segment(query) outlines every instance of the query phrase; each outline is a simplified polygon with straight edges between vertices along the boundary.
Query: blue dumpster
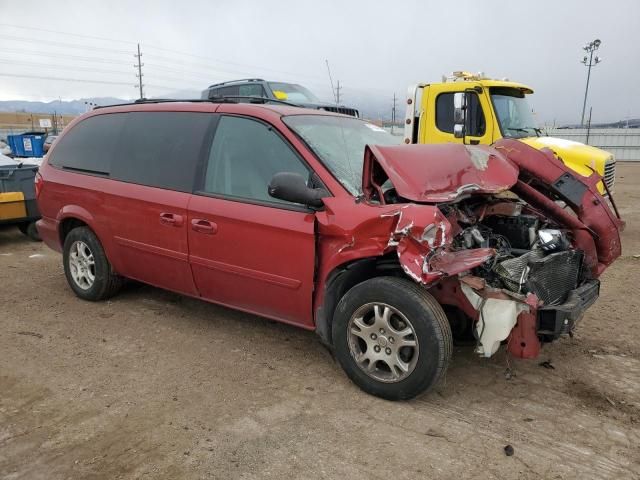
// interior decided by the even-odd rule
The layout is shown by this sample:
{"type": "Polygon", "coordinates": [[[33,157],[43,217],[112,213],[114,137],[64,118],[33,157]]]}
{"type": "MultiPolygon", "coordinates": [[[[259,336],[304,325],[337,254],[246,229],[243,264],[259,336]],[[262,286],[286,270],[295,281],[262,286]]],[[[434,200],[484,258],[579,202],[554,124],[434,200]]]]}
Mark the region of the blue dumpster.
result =
{"type": "Polygon", "coordinates": [[[13,154],[17,157],[42,157],[44,154],[44,143],[46,138],[46,134],[39,132],[27,132],[17,135],[8,135],[7,140],[13,154]]]}

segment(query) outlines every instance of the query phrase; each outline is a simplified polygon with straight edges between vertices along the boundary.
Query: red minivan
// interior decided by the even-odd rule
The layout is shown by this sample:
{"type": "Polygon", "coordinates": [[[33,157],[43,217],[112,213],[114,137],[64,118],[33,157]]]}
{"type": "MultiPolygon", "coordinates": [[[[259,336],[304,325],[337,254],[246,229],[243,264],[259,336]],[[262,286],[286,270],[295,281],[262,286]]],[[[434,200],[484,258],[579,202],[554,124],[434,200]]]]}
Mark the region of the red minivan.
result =
{"type": "Polygon", "coordinates": [[[95,109],[74,121],[52,147],[37,176],[36,189],[41,215],[37,228],[46,244],[63,254],[64,271],[70,287],[81,299],[98,301],[116,294],[124,277],[316,331],[352,380],[366,391],[388,399],[408,399],[434,386],[442,378],[451,356],[453,336],[472,338],[478,355],[489,358],[504,342],[512,354],[523,358],[537,355],[542,344],[569,333],[599,294],[598,276],[620,253],[619,229],[623,225],[594,187],[599,179],[575,176],[549,151],[540,152],[514,140],[503,140],[495,148],[470,145],[397,145],[397,139],[380,127],[352,117],[288,106],[235,103],[229,101],[148,102],[95,109]]]}

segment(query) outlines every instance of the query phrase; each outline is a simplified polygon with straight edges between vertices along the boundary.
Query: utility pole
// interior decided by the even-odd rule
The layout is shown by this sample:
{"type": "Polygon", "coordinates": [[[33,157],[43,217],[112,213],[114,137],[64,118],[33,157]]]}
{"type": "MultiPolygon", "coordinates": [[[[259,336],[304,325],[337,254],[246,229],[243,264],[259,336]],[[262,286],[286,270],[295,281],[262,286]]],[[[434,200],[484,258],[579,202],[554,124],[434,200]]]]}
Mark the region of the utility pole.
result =
{"type": "Polygon", "coordinates": [[[396,103],[397,101],[396,94],[394,91],[393,99],[393,103],[391,119],[391,132],[393,135],[396,119],[396,103]]]}
{"type": "Polygon", "coordinates": [[[586,85],[581,118],[581,126],[584,127],[584,121],[586,106],[590,77],[591,68],[596,65],[602,61],[602,59],[596,55],[594,59],[594,52],[598,49],[601,44],[601,39],[596,39],[582,48],[590,55],[586,56],[585,54],[581,63],[588,67],[588,72],[586,85]]]}
{"type": "Polygon", "coordinates": [[[143,88],[142,78],[143,76],[142,71],[142,67],[144,65],[141,61],[142,56],[140,48],[140,44],[138,42],[137,47],[137,54],[133,54],[137,59],[137,64],[133,66],[139,71],[135,74],[138,79],[138,84],[133,86],[139,89],[140,100],[144,99],[143,88]]]}
{"type": "Polygon", "coordinates": [[[340,103],[340,91],[342,87],[340,86],[340,82],[341,81],[337,80],[336,89],[335,100],[336,98],[336,105],[339,105],[340,103]]]}
{"type": "Polygon", "coordinates": [[[592,111],[592,107],[590,107],[589,117],[588,122],[586,138],[585,144],[589,145],[589,140],[591,125],[592,111]]]}

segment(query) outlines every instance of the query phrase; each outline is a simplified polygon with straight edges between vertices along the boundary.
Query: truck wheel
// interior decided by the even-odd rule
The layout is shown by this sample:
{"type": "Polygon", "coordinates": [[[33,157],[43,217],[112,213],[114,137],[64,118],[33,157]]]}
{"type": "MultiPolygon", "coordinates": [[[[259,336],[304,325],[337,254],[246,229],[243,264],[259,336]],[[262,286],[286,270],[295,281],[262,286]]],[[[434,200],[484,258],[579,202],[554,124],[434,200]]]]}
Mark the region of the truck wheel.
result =
{"type": "Polygon", "coordinates": [[[105,254],[101,244],[92,230],[87,227],[78,227],[70,231],[64,241],[63,254],[63,260],[65,275],[70,286],[76,295],[84,300],[97,301],[106,299],[116,294],[122,284],[122,278],[113,271],[112,267],[105,254]]]}
{"type": "Polygon", "coordinates": [[[27,222],[18,224],[18,227],[21,232],[22,233],[27,236],[34,241],[42,241],[40,236],[37,230],[35,222],[27,222]]]}
{"type": "Polygon", "coordinates": [[[337,306],[332,325],[332,337],[335,355],[342,367],[353,382],[366,392],[390,400],[410,399],[436,385],[446,371],[452,353],[452,336],[447,318],[442,308],[425,289],[408,280],[392,277],[377,277],[358,284],[346,293],[337,306]]]}

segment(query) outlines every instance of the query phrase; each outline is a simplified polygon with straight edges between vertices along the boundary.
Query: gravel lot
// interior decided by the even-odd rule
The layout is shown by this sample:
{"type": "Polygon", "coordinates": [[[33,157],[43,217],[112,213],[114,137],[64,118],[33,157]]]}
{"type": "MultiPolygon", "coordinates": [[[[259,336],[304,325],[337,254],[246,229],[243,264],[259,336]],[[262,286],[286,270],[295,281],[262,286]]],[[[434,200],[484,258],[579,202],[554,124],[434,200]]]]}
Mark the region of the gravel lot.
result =
{"type": "Polygon", "coordinates": [[[616,197],[628,226],[623,235],[624,256],[604,274],[601,298],[585,317],[575,336],[545,347],[536,361],[508,360],[503,351],[487,361],[475,357],[471,347],[457,347],[445,382],[437,391],[409,402],[394,403],[367,396],[351,384],[314,334],[146,286],[132,285],[111,301],[95,304],[78,300],[66,285],[59,255],[40,244],[30,242],[13,227],[0,230],[0,479],[126,478],[361,479],[413,478],[640,479],[640,257],[640,188],[640,163],[619,164],[616,197]],[[515,454],[507,457],[504,446],[512,444],[515,454]],[[555,369],[538,365],[547,359],[555,369]],[[504,375],[510,363],[513,377],[504,375]]]}

